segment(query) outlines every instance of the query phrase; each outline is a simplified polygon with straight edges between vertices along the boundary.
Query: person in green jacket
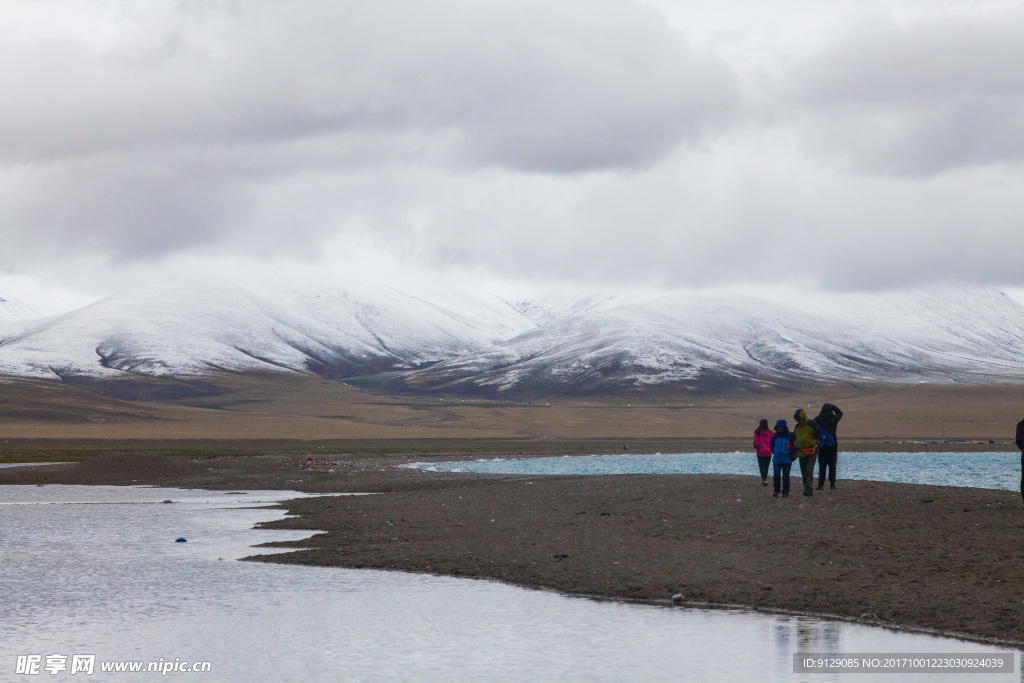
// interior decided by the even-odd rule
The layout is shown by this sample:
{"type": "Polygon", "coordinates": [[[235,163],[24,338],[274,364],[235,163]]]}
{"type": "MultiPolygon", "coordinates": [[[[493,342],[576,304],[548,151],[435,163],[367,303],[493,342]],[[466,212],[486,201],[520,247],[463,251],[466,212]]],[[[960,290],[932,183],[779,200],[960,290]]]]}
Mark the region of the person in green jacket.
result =
{"type": "Polygon", "coordinates": [[[794,443],[799,459],[804,488],[803,496],[813,496],[814,470],[819,442],[821,435],[820,429],[815,421],[808,419],[806,411],[800,407],[794,414],[796,425],[793,431],[794,435],[794,443]]]}

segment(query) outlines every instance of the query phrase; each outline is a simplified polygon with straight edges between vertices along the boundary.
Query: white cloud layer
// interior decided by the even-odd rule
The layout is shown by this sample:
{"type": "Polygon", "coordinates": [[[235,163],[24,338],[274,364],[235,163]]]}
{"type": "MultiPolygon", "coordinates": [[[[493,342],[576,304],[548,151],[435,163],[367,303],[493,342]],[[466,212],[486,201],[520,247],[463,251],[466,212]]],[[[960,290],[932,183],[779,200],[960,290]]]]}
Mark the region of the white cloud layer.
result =
{"type": "Polygon", "coordinates": [[[841,290],[966,283],[1024,287],[1024,125],[1024,5],[1008,3],[810,3],[689,5],[625,0],[300,2],[120,2],[13,0],[0,9],[0,223],[0,271],[94,291],[182,262],[278,264],[331,272],[374,257],[410,267],[472,270],[503,278],[690,286],[798,281],[841,290]]]}

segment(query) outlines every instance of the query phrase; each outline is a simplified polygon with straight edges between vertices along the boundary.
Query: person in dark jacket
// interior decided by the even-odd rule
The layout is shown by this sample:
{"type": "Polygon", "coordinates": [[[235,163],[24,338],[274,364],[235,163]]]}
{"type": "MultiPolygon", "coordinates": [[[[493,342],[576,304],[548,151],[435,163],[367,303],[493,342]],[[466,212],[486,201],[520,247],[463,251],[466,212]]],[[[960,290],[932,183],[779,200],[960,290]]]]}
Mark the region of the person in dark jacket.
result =
{"type": "Polygon", "coordinates": [[[1022,499],[1024,499],[1024,420],[1021,420],[1016,427],[1016,445],[1022,452],[1021,462],[1022,468],[1022,472],[1021,489],[1022,499]]]}
{"type": "Polygon", "coordinates": [[[819,447],[819,473],[817,490],[823,490],[827,468],[831,491],[835,490],[838,446],[837,426],[844,413],[836,406],[830,403],[824,403],[818,415],[814,420],[822,431],[830,434],[835,444],[830,446],[823,445],[819,447]]]}
{"type": "Polygon", "coordinates": [[[780,493],[780,482],[782,486],[782,497],[788,497],[790,488],[790,473],[792,465],[792,459],[795,455],[794,434],[789,432],[787,422],[779,419],[776,424],[770,442],[772,454],[773,470],[774,497],[778,497],[780,493]]]}

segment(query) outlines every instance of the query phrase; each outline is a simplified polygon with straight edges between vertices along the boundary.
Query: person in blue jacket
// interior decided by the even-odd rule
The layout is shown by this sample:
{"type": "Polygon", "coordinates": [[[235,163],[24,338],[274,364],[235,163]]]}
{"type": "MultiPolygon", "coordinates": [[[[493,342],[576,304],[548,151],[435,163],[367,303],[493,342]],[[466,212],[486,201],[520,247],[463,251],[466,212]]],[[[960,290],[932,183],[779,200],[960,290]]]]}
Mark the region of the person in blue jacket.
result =
{"type": "Polygon", "coordinates": [[[792,457],[795,453],[794,434],[789,432],[786,420],[779,419],[776,423],[770,444],[772,453],[773,471],[773,497],[778,497],[780,493],[780,478],[782,487],[781,489],[782,497],[788,497],[790,488],[790,474],[793,461],[792,457]]]}

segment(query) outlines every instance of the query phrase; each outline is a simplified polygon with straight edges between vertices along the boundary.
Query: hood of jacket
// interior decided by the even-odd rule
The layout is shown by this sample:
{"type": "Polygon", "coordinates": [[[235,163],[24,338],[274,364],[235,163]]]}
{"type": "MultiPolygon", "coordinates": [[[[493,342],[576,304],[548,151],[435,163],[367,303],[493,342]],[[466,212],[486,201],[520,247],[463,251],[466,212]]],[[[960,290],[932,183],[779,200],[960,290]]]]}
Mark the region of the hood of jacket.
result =
{"type": "Polygon", "coordinates": [[[801,450],[811,448],[817,446],[820,438],[820,432],[817,423],[808,420],[806,412],[801,408],[794,416],[797,420],[797,424],[793,431],[795,438],[795,444],[797,448],[801,450]]]}

